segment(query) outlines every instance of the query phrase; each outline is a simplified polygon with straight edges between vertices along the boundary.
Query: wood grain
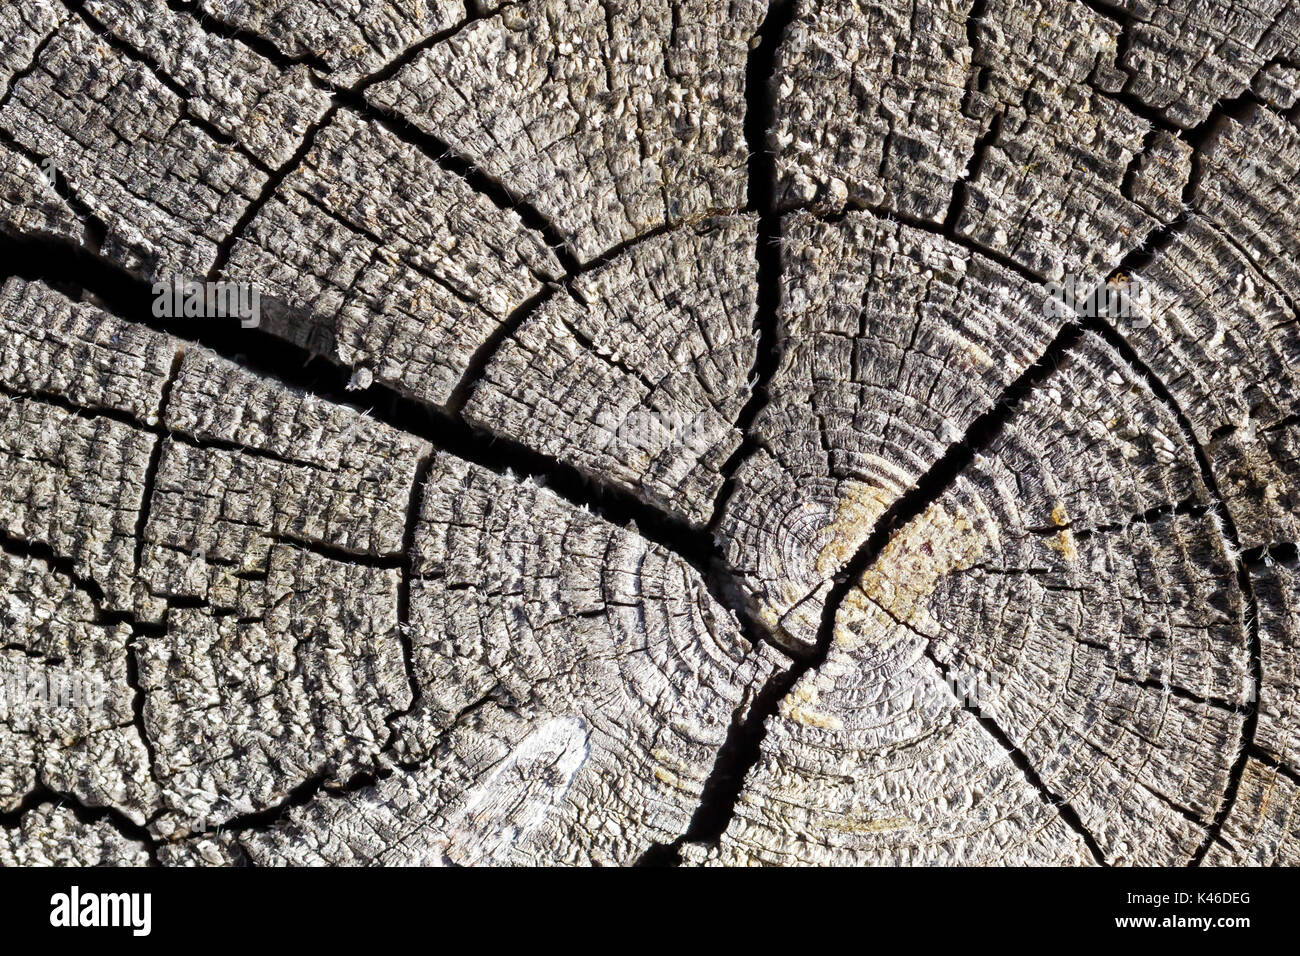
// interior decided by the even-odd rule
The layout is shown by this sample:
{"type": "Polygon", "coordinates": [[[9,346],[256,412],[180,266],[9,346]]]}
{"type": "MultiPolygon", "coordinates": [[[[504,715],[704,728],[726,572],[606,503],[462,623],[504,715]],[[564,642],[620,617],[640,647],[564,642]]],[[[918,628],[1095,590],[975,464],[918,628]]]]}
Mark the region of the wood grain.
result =
{"type": "Polygon", "coordinates": [[[1299,859],[1300,437],[1300,6],[1110,0],[749,0],[342,3],[335,0],[18,0],[0,11],[0,864],[181,865],[1293,864],[1299,859]],[[155,315],[152,284],[178,279],[249,284],[262,296],[258,321],[155,315]],[[1107,284],[1141,288],[1137,309],[1056,307],[1052,283],[1107,284]],[[102,691],[91,702],[49,693],[75,679],[102,691]]]}

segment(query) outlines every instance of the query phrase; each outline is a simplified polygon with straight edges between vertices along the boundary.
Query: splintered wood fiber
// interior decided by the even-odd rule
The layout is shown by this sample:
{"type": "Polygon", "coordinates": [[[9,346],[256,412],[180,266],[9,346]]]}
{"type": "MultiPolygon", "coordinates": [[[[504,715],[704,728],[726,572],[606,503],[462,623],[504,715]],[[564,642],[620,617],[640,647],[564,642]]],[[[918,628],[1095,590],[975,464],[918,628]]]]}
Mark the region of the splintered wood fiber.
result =
{"type": "Polygon", "coordinates": [[[1300,5],[1211,0],[774,0],[527,0],[499,3],[308,0],[19,0],[0,7],[0,787],[0,865],[903,865],[907,864],[1229,865],[1300,863],[1300,5]],[[171,290],[199,289],[193,310],[158,307],[171,290]],[[252,304],[248,315],[211,311],[223,290],[252,304]]]}

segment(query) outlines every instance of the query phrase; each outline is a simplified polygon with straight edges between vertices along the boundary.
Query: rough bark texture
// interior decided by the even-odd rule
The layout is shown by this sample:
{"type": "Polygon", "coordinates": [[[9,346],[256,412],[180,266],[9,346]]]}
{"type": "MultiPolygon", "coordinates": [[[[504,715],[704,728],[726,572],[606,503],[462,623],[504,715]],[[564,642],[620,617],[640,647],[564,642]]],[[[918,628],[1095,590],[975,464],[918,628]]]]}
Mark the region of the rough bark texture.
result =
{"type": "Polygon", "coordinates": [[[1300,6],[1276,2],[1056,0],[746,0],[345,3],[332,0],[18,0],[0,15],[0,864],[1291,864],[1300,862],[1300,567],[1300,6]],[[158,315],[150,284],[176,279],[248,284],[262,295],[259,321],[158,315]],[[1144,291],[1056,308],[1056,283],[1144,291]]]}

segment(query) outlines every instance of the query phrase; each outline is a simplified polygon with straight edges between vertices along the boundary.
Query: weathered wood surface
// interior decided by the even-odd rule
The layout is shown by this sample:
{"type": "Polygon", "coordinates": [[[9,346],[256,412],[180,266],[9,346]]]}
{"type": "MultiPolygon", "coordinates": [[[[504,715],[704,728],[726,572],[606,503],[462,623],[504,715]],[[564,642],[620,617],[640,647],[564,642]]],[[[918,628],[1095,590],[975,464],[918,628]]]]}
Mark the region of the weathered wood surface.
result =
{"type": "Polygon", "coordinates": [[[19,0],[0,9],[0,312],[0,864],[851,864],[884,863],[1242,864],[1300,862],[1300,62],[1300,6],[1046,0],[624,3],[611,0],[343,4],[326,0],[19,0]],[[177,278],[248,283],[262,294],[260,322],[155,316],[150,284],[177,278]],[[1136,309],[1052,309],[1052,283],[1136,279],[1136,309]]]}

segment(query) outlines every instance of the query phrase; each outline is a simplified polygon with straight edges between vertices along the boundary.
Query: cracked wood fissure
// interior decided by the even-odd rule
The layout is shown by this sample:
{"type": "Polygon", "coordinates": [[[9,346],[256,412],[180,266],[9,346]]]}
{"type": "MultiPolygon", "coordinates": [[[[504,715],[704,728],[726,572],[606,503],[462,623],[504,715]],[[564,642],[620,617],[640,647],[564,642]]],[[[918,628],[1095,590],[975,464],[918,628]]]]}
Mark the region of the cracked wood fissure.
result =
{"type": "Polygon", "coordinates": [[[1284,4],[1268,18],[1230,6],[1051,0],[622,3],[616,0],[344,5],[327,0],[23,0],[0,12],[0,242],[10,277],[0,292],[0,677],[93,678],[104,699],[81,708],[6,698],[0,718],[0,862],[180,864],[1277,863],[1300,853],[1295,545],[1300,536],[1300,245],[1288,212],[1300,199],[1300,13],[1284,4]],[[150,283],[179,277],[250,283],[262,293],[261,325],[153,316],[150,283]],[[1133,314],[1093,298],[1054,310],[1049,282],[1142,284],[1133,314]]]}

